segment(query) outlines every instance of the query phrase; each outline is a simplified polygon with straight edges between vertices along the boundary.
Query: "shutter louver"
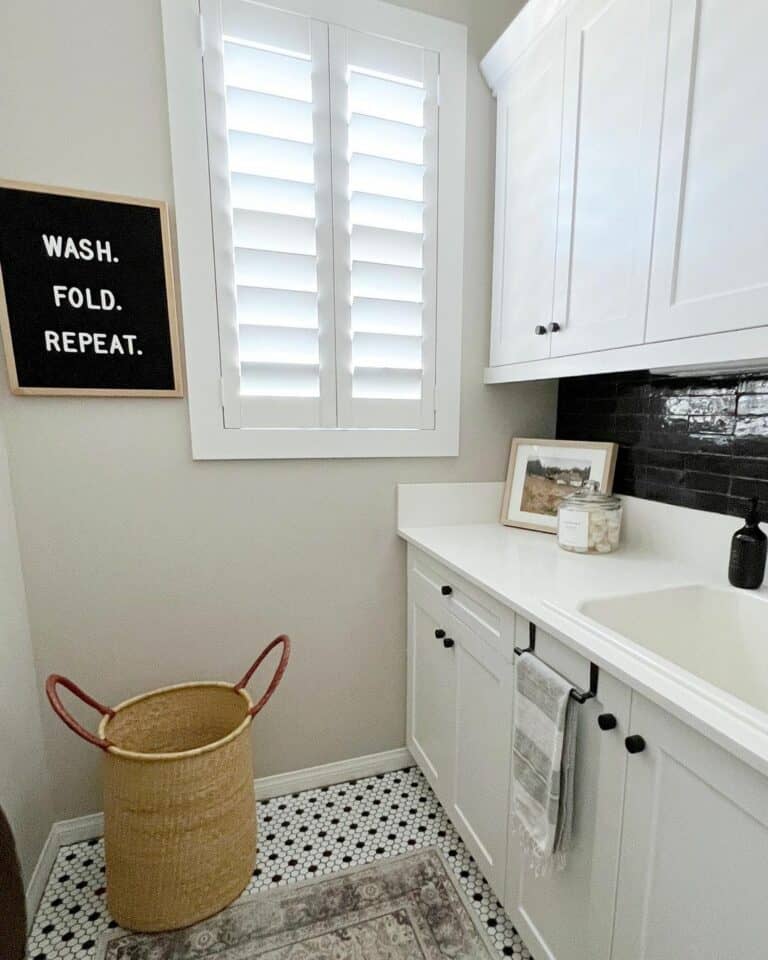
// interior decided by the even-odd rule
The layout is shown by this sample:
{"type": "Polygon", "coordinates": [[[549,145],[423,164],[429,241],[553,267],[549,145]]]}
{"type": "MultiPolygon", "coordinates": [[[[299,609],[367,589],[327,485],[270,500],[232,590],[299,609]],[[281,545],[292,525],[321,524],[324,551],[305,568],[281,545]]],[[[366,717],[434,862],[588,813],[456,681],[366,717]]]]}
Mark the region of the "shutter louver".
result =
{"type": "Polygon", "coordinates": [[[335,243],[337,391],[340,426],[352,427],[386,427],[428,429],[434,428],[434,352],[436,217],[437,55],[419,48],[331,26],[330,45],[335,243]],[[349,270],[339,271],[338,264],[349,264],[349,270]]]}

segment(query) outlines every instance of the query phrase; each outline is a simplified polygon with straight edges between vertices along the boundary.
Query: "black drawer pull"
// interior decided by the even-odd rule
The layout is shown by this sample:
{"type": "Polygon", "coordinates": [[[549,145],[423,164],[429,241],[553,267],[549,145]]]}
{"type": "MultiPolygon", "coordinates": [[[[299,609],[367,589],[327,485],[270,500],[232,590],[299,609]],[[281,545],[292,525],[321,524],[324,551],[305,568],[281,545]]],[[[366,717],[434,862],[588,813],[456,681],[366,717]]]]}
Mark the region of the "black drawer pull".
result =
{"type": "Polygon", "coordinates": [[[435,632],[435,637],[438,639],[443,639],[446,635],[445,631],[442,629],[436,629],[435,632]]]}
{"type": "Polygon", "coordinates": [[[442,585],[441,588],[441,594],[444,596],[450,596],[453,592],[453,588],[448,585],[442,585]]]}
{"type": "Polygon", "coordinates": [[[443,639],[443,644],[446,649],[449,649],[453,647],[455,643],[453,639],[447,637],[443,639]]]}
{"type": "Polygon", "coordinates": [[[643,752],[646,746],[646,743],[643,737],[637,734],[628,736],[625,740],[625,747],[630,754],[635,754],[643,752]]]}
{"type": "Polygon", "coordinates": [[[617,718],[612,714],[607,713],[603,714],[600,714],[597,719],[600,730],[607,731],[615,729],[617,725],[617,718]]]}

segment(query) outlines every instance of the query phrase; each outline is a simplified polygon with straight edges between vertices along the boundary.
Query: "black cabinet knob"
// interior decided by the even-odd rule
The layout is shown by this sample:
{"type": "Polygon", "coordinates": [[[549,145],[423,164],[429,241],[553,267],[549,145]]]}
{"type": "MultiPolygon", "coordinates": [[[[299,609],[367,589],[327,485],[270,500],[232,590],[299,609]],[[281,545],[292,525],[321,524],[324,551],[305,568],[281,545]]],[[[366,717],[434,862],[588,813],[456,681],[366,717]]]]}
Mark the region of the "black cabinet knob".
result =
{"type": "Polygon", "coordinates": [[[441,588],[441,592],[443,596],[449,596],[453,593],[453,588],[448,585],[443,585],[441,588]]]}
{"type": "Polygon", "coordinates": [[[617,725],[617,718],[612,714],[607,713],[603,714],[600,714],[597,719],[598,724],[601,730],[606,731],[615,729],[617,725]]]}
{"type": "Polygon", "coordinates": [[[551,333],[555,333],[559,332],[561,328],[559,323],[555,322],[551,322],[548,326],[548,331],[551,333]]]}
{"type": "Polygon", "coordinates": [[[435,637],[438,639],[443,639],[446,635],[445,631],[442,629],[436,629],[435,632],[435,637]]]}
{"type": "Polygon", "coordinates": [[[534,329],[535,335],[539,336],[543,336],[547,334],[547,328],[542,325],[537,325],[534,329]]]}
{"type": "Polygon", "coordinates": [[[631,754],[635,754],[645,751],[646,743],[643,737],[635,734],[636,735],[631,735],[625,738],[625,744],[627,751],[631,754]]]}
{"type": "Polygon", "coordinates": [[[454,645],[454,640],[450,638],[444,638],[443,640],[443,644],[446,649],[451,649],[454,645]]]}

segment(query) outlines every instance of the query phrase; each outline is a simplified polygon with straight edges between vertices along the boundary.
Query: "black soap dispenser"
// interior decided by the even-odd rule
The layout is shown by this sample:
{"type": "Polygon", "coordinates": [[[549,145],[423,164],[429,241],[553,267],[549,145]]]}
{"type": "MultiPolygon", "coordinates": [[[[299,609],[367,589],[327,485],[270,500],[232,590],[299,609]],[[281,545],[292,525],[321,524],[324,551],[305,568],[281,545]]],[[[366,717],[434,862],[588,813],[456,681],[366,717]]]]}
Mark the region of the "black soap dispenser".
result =
{"type": "Polygon", "coordinates": [[[748,589],[758,589],[764,580],[768,550],[768,536],[759,527],[758,501],[755,497],[751,502],[751,507],[744,526],[733,535],[728,573],[730,583],[736,587],[748,589]]]}

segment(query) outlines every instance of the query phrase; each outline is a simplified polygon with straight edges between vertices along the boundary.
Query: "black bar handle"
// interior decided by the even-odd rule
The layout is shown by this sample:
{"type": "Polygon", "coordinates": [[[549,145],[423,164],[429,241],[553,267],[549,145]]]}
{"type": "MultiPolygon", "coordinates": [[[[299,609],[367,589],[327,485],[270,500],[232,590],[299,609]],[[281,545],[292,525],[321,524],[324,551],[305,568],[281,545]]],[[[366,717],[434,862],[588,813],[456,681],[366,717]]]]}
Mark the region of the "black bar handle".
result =
{"type": "Polygon", "coordinates": [[[529,622],[529,643],[528,647],[522,649],[515,646],[513,648],[515,655],[520,656],[525,653],[532,653],[535,651],[536,641],[536,627],[533,622],[529,622]]]}
{"type": "MultiPolygon", "coordinates": [[[[583,704],[588,700],[596,698],[599,678],[599,668],[594,663],[590,663],[590,684],[589,689],[585,691],[574,688],[570,691],[570,696],[576,703],[583,704]]],[[[535,655],[536,641],[536,628],[534,622],[529,622],[529,646],[522,649],[515,646],[513,648],[514,654],[518,656],[525,654],[535,655]]]]}
{"type": "Polygon", "coordinates": [[[585,691],[572,689],[570,695],[573,700],[580,704],[584,704],[588,700],[596,698],[599,675],[599,669],[594,663],[590,663],[590,685],[589,690],[585,691]]]}

